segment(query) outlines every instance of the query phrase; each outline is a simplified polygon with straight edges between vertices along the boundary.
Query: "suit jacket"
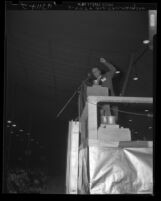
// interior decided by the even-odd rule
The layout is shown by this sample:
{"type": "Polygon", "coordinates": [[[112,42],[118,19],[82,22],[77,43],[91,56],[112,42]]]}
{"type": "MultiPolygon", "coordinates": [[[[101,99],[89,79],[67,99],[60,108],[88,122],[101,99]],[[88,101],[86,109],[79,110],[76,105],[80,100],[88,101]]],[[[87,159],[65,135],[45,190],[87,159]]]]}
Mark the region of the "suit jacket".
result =
{"type": "Polygon", "coordinates": [[[106,72],[106,73],[102,75],[99,81],[99,85],[101,85],[103,87],[107,87],[109,90],[109,95],[114,96],[115,96],[114,89],[113,88],[112,79],[115,73],[116,72],[106,72]]]}

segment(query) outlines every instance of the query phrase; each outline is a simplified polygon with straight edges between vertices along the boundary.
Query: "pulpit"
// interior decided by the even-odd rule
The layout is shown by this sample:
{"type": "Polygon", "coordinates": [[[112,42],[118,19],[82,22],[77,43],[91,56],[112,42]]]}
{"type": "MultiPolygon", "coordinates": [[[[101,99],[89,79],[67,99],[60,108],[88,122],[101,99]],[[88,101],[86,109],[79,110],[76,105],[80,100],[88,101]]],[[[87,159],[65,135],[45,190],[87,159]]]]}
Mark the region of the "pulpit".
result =
{"type": "Polygon", "coordinates": [[[80,116],[79,120],[80,124],[81,142],[81,143],[85,143],[90,140],[95,140],[112,141],[130,141],[131,139],[131,134],[129,129],[127,128],[119,128],[119,125],[113,124],[114,125],[109,124],[105,125],[100,125],[100,127],[98,127],[98,104],[97,106],[98,101],[96,101],[96,97],[98,98],[105,97],[103,98],[109,97],[108,94],[108,88],[99,86],[95,86],[93,87],[87,87],[86,92],[86,101],[84,105],[84,108],[80,116]]]}
{"type": "MultiPolygon", "coordinates": [[[[129,128],[121,128],[117,123],[98,124],[98,103],[123,103],[152,104],[154,100],[150,97],[126,97],[108,96],[108,88],[98,86],[90,87],[86,86],[81,92],[79,96],[79,121],[75,126],[77,125],[79,136],[76,139],[77,149],[76,147],[69,151],[71,156],[75,157],[75,164],[73,161],[73,170],[69,169],[71,173],[75,173],[73,177],[69,175],[71,184],[72,180],[75,185],[74,192],[78,194],[153,194],[153,141],[131,141],[131,133],[129,128]]],[[[75,135],[73,132],[70,136],[75,135]]],[[[68,159],[70,158],[68,154],[68,159]]]]}

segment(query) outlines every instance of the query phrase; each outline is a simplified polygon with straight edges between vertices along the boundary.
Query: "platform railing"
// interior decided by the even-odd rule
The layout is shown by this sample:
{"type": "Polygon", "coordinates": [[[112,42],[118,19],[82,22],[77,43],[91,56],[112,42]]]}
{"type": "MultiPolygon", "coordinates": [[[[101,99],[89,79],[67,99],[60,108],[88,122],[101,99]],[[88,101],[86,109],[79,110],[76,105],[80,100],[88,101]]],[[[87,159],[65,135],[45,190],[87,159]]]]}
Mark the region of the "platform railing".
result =
{"type": "Polygon", "coordinates": [[[103,96],[98,94],[100,94],[103,92],[99,93],[100,90],[107,90],[107,88],[103,89],[101,88],[96,89],[97,91],[95,92],[93,88],[94,87],[87,87],[87,99],[86,100],[85,105],[79,119],[80,123],[81,142],[84,142],[87,138],[90,139],[98,139],[98,114],[97,116],[98,110],[98,103],[102,103],[100,102],[107,103],[120,103],[139,104],[153,104],[153,98],[151,97],[131,97],[113,96],[103,95],[103,96]],[[92,93],[94,93],[94,97],[92,94],[92,93]],[[90,93],[88,93],[89,92],[90,90],[90,93]]]}

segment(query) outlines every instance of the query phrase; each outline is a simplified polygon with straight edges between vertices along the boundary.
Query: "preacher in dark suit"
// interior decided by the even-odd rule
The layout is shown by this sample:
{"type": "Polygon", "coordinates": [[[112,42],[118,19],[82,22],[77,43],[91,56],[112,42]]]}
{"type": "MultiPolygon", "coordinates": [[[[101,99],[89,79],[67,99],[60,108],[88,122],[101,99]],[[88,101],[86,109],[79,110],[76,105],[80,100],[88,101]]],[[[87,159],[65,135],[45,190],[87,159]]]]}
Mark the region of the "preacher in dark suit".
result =
{"type": "MultiPolygon", "coordinates": [[[[116,70],[116,69],[111,63],[107,62],[104,58],[100,58],[100,62],[109,69],[107,70],[109,71],[104,74],[102,74],[101,70],[97,67],[92,68],[92,73],[95,79],[93,81],[93,85],[101,85],[103,87],[107,87],[109,90],[109,95],[114,96],[115,96],[114,90],[113,87],[112,79],[115,74],[116,70]]],[[[101,116],[111,116],[111,111],[110,106],[109,104],[105,104],[100,111],[101,112],[101,116]]],[[[113,112],[115,117],[116,117],[116,122],[118,118],[118,108],[115,106],[113,106],[112,109],[113,112]]]]}

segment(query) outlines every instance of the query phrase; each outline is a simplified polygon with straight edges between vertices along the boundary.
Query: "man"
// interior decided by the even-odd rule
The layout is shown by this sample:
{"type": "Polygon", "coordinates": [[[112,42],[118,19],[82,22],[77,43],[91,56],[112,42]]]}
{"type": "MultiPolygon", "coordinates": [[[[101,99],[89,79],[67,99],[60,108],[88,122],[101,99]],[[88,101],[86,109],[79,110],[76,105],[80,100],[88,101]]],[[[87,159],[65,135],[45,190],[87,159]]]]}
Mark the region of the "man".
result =
{"type": "MultiPolygon", "coordinates": [[[[109,71],[104,74],[102,74],[101,70],[97,67],[92,68],[92,73],[95,78],[97,78],[93,81],[93,85],[101,85],[103,87],[107,87],[109,90],[109,95],[114,96],[115,96],[113,87],[112,80],[113,76],[115,75],[116,69],[111,63],[107,62],[104,58],[100,58],[100,62],[109,69],[107,70],[109,71]]],[[[101,116],[111,116],[110,104],[104,104],[102,108],[100,112],[101,112],[101,116]]],[[[113,112],[115,117],[116,117],[116,122],[118,118],[118,111],[117,107],[113,106],[112,109],[113,112]]]]}

